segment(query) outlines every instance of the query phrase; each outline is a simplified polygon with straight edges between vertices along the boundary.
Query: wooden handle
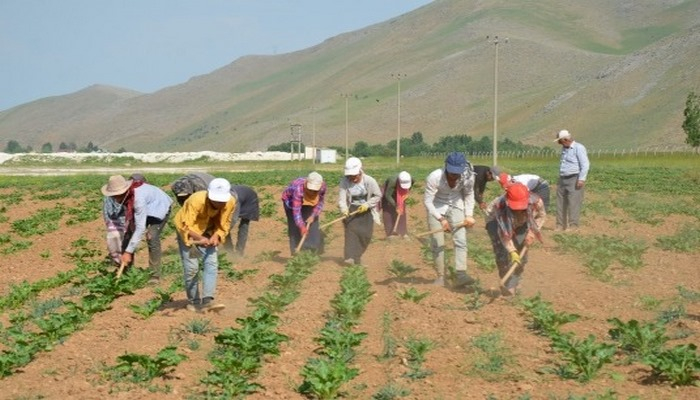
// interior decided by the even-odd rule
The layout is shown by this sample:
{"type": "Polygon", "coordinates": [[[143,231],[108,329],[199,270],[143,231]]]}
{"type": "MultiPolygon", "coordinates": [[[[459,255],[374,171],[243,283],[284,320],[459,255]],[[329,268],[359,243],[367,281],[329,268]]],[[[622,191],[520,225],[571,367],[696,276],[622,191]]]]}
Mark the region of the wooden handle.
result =
{"type": "Polygon", "coordinates": [[[120,265],[116,275],[116,279],[119,279],[121,276],[126,265],[126,263],[122,261],[120,265]]]}
{"type": "MultiPolygon", "coordinates": [[[[415,237],[419,238],[431,235],[436,233],[443,232],[443,228],[436,228],[436,229],[418,234],[415,235],[415,237]]],[[[463,222],[451,227],[451,232],[454,232],[455,230],[466,226],[463,222]]]]}
{"type": "Polygon", "coordinates": [[[302,237],[299,243],[295,249],[295,253],[298,253],[301,249],[308,235],[308,231],[310,227],[312,222],[307,222],[306,227],[307,231],[306,232],[302,237]]]}
{"type": "Polygon", "coordinates": [[[320,229],[323,229],[335,223],[343,220],[350,216],[354,215],[358,213],[359,213],[359,209],[350,213],[346,216],[343,216],[329,222],[321,226],[320,229]]]}
{"type": "MultiPolygon", "coordinates": [[[[500,286],[504,288],[506,283],[511,276],[512,275],[519,264],[518,262],[513,262],[506,274],[501,280],[500,282],[500,286]]],[[[520,253],[521,262],[527,251],[528,247],[524,246],[520,253]]]]}
{"type": "Polygon", "coordinates": [[[401,214],[397,213],[396,218],[396,220],[393,227],[392,232],[394,235],[397,231],[398,226],[401,216],[401,214]]]}

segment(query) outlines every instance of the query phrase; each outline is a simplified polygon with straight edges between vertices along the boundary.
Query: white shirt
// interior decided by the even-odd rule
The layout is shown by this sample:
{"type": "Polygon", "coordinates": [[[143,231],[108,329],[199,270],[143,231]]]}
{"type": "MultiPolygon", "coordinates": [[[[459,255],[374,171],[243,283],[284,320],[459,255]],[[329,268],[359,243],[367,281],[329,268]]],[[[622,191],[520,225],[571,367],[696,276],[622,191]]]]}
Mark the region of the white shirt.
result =
{"type": "Polygon", "coordinates": [[[473,217],[473,211],[475,203],[474,196],[474,174],[464,174],[457,182],[454,188],[450,187],[447,182],[444,169],[437,169],[429,174],[426,180],[426,185],[424,193],[424,203],[428,214],[439,220],[447,211],[451,206],[464,212],[465,217],[473,217]]]}

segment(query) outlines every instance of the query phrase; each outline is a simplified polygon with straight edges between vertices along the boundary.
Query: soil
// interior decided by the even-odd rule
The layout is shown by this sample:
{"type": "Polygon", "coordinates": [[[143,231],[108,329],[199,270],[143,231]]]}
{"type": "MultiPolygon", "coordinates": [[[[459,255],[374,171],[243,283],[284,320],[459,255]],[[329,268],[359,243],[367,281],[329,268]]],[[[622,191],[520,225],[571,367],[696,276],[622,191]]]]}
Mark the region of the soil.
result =
{"type": "MultiPolygon", "coordinates": [[[[698,387],[677,387],[651,376],[651,368],[641,363],[607,363],[592,381],[585,383],[563,379],[546,370],[561,362],[549,339],[529,329],[527,315],[518,299],[510,300],[492,293],[478,297],[484,305],[471,311],[466,303],[474,294],[432,285],[435,273],[429,260],[424,259],[418,238],[385,240],[382,227],[375,226],[374,239],[363,259],[374,294],[356,331],[367,333],[353,362],[360,374],[342,388],[348,399],[368,399],[391,382],[411,391],[406,399],[547,399],[596,398],[610,392],[619,399],[699,399],[698,387]],[[484,358],[472,341],[486,334],[499,334],[505,359],[503,368],[488,376],[474,364],[484,358]],[[429,339],[435,347],[427,353],[423,368],[432,373],[422,379],[408,379],[405,343],[408,338],[429,339]],[[394,259],[418,269],[408,279],[393,278],[388,269],[394,259]],[[398,293],[409,287],[430,294],[418,303],[398,298],[398,293]],[[387,334],[399,344],[396,356],[380,361],[387,334]]],[[[234,282],[219,276],[216,301],[227,305],[221,313],[195,314],[185,309],[185,292],[176,292],[173,301],[145,320],[128,307],[132,304],[143,304],[155,295],[151,286],[117,299],[110,310],[96,314],[88,325],[0,382],[2,399],[138,399],[187,398],[203,387],[198,382],[211,367],[206,355],[214,348],[214,332],[194,337],[201,346],[193,351],[182,341],[177,349],[188,356],[167,379],[156,379],[152,385],[170,389],[153,392],[144,387],[119,385],[104,379],[104,365],[114,365],[118,356],[128,353],[153,355],[179,337],[185,325],[195,319],[207,319],[218,330],[237,326],[236,319],[247,316],[252,309],[248,300],[265,292],[269,275],[282,272],[290,255],[281,205],[276,216],[253,222],[245,257],[233,260],[237,270],[255,269],[259,272],[234,282]],[[279,252],[276,257],[259,257],[279,252]]],[[[561,250],[553,239],[553,215],[547,218],[544,243],[531,248],[520,299],[540,294],[557,312],[577,313],[582,318],[561,328],[582,338],[592,333],[599,341],[611,342],[608,319],[651,321],[678,296],[678,285],[698,293],[700,286],[696,254],[664,251],[653,245],[657,236],[673,234],[683,219],[673,215],[657,226],[635,223],[620,210],[604,217],[587,209],[581,230],[563,235],[605,235],[646,240],[645,266],[636,271],[613,264],[611,280],[603,282],[589,274],[581,257],[561,250]],[[643,299],[659,299],[663,303],[655,309],[644,309],[643,299]]],[[[257,380],[265,389],[247,397],[253,399],[299,399],[300,370],[318,347],[314,340],[323,326],[342,272],[343,224],[332,225],[320,263],[304,282],[298,298],[281,312],[279,332],[289,337],[278,356],[267,356],[257,380]]],[[[3,292],[24,280],[32,282],[75,268],[74,261],[63,255],[77,238],[84,237],[101,250],[104,246],[104,228],[100,220],[68,226],[63,219],[58,231],[32,237],[31,248],[0,257],[0,280],[3,292]]],[[[697,343],[700,330],[700,303],[686,303],[686,316],[668,326],[670,332],[686,332],[687,338],[672,339],[668,344],[697,343]]],[[[31,215],[41,208],[54,207],[55,201],[29,200],[6,206],[7,221],[0,223],[1,232],[11,232],[11,222],[31,215]]],[[[414,200],[408,209],[410,232],[426,232],[425,213],[417,193],[411,194],[414,200]]],[[[498,287],[497,273],[478,269],[471,259],[468,270],[485,288],[498,287]]],[[[489,250],[482,217],[469,233],[469,239],[489,250]]],[[[163,240],[168,255],[173,256],[176,246],[173,234],[163,240]]],[[[137,267],[147,267],[147,250],[142,246],[137,255],[137,267]]],[[[40,300],[66,295],[68,286],[41,295],[40,300]]],[[[326,208],[336,210],[335,197],[330,193],[326,208]]],[[[169,275],[159,285],[165,287],[180,276],[169,275]]],[[[5,310],[0,321],[7,328],[10,311],[5,310]]],[[[60,200],[69,206],[81,200],[60,200]]],[[[602,201],[591,194],[586,201],[602,201]]],[[[265,188],[275,194],[280,188],[265,188]]]]}

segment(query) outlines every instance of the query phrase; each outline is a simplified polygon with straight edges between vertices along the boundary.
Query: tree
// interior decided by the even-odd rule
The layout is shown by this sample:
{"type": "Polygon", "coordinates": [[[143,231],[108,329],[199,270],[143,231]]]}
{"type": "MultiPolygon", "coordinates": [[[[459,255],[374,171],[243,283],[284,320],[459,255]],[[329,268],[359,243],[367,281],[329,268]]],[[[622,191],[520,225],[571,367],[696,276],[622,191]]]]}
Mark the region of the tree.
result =
{"type": "Polygon", "coordinates": [[[52,144],[48,142],[46,143],[44,143],[41,148],[41,153],[53,153],[52,144]]]}
{"type": "Polygon", "coordinates": [[[17,153],[21,153],[25,151],[19,143],[15,140],[9,140],[4,151],[6,153],[13,154],[17,153]]]}
{"type": "Polygon", "coordinates": [[[686,106],[684,113],[685,118],[682,127],[687,136],[686,143],[690,144],[692,147],[697,148],[700,146],[700,97],[691,91],[688,96],[686,102],[686,106]]]}

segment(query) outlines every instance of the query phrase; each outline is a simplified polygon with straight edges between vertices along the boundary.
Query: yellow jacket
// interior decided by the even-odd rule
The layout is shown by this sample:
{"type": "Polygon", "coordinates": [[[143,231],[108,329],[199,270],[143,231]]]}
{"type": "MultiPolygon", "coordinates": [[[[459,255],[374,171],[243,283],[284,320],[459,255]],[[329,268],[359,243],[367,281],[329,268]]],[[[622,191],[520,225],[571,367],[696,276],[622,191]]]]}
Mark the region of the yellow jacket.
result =
{"type": "Polygon", "coordinates": [[[175,216],[174,222],[179,235],[187,246],[191,245],[192,240],[189,236],[189,231],[193,231],[201,235],[209,236],[218,235],[221,241],[229,234],[233,213],[237,205],[236,199],[232,196],[225,206],[220,209],[216,209],[210,206],[207,196],[207,191],[199,191],[191,195],[185,202],[175,216]]]}

